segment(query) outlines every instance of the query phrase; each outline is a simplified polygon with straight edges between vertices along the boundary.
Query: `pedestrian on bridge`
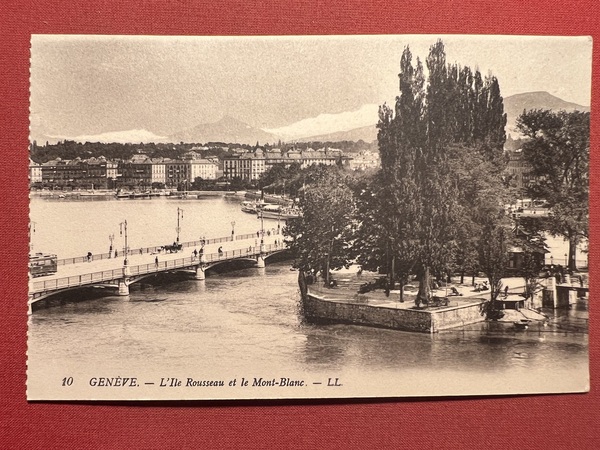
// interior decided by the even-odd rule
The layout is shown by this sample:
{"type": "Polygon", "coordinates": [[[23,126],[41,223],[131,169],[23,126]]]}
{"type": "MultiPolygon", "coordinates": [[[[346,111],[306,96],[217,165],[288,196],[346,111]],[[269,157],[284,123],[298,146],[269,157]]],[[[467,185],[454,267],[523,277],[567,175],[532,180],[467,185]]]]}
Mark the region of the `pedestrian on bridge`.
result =
{"type": "Polygon", "coordinates": [[[221,245],[218,249],[218,252],[220,258],[223,254],[222,246],[221,245]]]}
{"type": "Polygon", "coordinates": [[[155,266],[158,268],[159,263],[158,256],[156,256],[155,259],[155,266]]]}

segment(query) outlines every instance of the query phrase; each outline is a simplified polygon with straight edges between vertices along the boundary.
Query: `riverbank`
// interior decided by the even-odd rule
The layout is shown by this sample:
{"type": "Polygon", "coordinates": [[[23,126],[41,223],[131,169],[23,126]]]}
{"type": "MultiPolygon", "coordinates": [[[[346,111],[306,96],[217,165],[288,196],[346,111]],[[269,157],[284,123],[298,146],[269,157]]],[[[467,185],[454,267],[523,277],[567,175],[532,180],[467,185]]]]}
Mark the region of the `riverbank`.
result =
{"type": "MultiPolygon", "coordinates": [[[[481,307],[489,298],[489,292],[478,292],[468,285],[454,283],[432,292],[433,296],[445,300],[436,305],[425,308],[417,308],[414,302],[418,288],[417,284],[410,284],[406,286],[401,300],[399,290],[393,290],[388,297],[382,289],[359,294],[360,285],[374,281],[376,274],[361,274],[349,272],[337,274],[335,287],[328,288],[318,283],[307,285],[302,297],[303,315],[308,322],[317,323],[342,323],[410,331],[432,333],[485,321],[485,317],[481,312],[481,307]],[[453,287],[459,295],[450,295],[453,287]]],[[[545,322],[547,317],[533,310],[524,308],[520,310],[507,309],[503,318],[499,322],[513,323],[524,321],[545,322]]],[[[522,279],[512,278],[504,280],[511,293],[523,292],[522,279]]]]}

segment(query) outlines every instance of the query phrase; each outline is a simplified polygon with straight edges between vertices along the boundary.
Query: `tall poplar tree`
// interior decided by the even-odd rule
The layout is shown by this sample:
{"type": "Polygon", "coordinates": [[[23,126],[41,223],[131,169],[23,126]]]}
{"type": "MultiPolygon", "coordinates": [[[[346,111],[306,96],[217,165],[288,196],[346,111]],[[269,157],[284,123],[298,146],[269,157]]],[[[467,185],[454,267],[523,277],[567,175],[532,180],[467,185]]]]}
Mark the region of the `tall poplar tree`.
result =
{"type": "MultiPolygon", "coordinates": [[[[409,47],[404,50],[400,63],[400,92],[393,110],[385,105],[380,108],[378,139],[382,165],[381,174],[375,181],[381,185],[372,191],[387,202],[388,207],[379,210],[379,223],[397,267],[413,267],[420,281],[416,305],[429,302],[431,295],[431,277],[444,275],[451,270],[463,238],[466,221],[473,225],[477,218],[465,200],[467,195],[478,203],[491,202],[497,210],[502,207],[498,198],[489,199],[489,188],[481,197],[479,187],[465,181],[464,175],[467,171],[472,182],[474,168],[485,168],[478,176],[486,178],[501,171],[493,166],[501,159],[506,119],[497,80],[492,77],[483,79],[478,71],[447,64],[443,42],[438,40],[431,48],[426,63],[429,78],[425,79],[423,67],[418,58],[414,67],[409,47]],[[472,161],[472,156],[481,164],[466,166],[460,162],[472,161]]],[[[373,204],[382,205],[382,200],[373,204]]]]}

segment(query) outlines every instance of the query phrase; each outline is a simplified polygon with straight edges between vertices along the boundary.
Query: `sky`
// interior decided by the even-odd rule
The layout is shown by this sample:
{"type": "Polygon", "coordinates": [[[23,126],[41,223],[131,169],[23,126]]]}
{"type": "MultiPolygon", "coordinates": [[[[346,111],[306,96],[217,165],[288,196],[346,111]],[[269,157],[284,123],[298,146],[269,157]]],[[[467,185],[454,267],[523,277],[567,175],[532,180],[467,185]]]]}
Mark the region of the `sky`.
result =
{"type": "Polygon", "coordinates": [[[568,101],[589,107],[591,91],[591,37],[462,36],[424,35],[243,37],[197,37],[33,35],[31,51],[31,87],[30,108],[32,137],[43,135],[70,137],[126,130],[147,130],[159,136],[165,136],[204,123],[216,122],[226,114],[258,128],[277,129],[311,117],[359,110],[365,105],[392,103],[398,92],[399,59],[404,48],[409,45],[414,57],[426,58],[429,48],[440,37],[444,43],[448,62],[479,69],[484,75],[491,74],[497,77],[504,97],[524,92],[544,91],[568,101]]]}

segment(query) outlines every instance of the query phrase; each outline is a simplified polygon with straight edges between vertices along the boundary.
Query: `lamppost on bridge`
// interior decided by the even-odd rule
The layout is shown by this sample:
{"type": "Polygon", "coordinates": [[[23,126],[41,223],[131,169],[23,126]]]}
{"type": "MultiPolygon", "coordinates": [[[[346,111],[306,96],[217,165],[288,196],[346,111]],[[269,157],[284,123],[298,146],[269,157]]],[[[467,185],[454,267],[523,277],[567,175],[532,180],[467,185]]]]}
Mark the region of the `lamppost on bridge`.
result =
{"type": "Polygon", "coordinates": [[[128,251],[129,253],[128,244],[127,225],[127,221],[125,220],[119,224],[120,226],[120,235],[123,236],[124,234],[124,255],[125,253],[124,265],[127,266],[128,264],[128,251]]]}
{"type": "Polygon", "coordinates": [[[109,258],[111,258],[113,247],[113,242],[115,237],[113,232],[108,237],[110,242],[109,253],[109,258]]]}
{"type": "Polygon", "coordinates": [[[232,230],[231,233],[232,237],[232,241],[234,241],[234,228],[236,223],[235,221],[231,221],[232,230]]]}
{"type": "Polygon", "coordinates": [[[280,235],[280,229],[281,213],[281,206],[278,211],[278,218],[277,231],[277,235],[280,235]]]}
{"type": "Polygon", "coordinates": [[[263,212],[261,209],[259,212],[261,223],[261,230],[260,235],[261,233],[260,248],[260,252],[263,253],[264,253],[265,248],[264,247],[264,227],[263,212]]]}
{"type": "Polygon", "coordinates": [[[179,243],[180,237],[180,230],[181,232],[180,223],[180,217],[182,220],[184,210],[178,207],[177,210],[177,224],[176,231],[177,235],[176,238],[176,242],[179,243]]]}
{"type": "Polygon", "coordinates": [[[33,253],[34,247],[33,240],[33,236],[35,233],[36,222],[34,221],[30,221],[29,226],[29,230],[30,234],[29,238],[30,242],[30,252],[33,253]]]}

